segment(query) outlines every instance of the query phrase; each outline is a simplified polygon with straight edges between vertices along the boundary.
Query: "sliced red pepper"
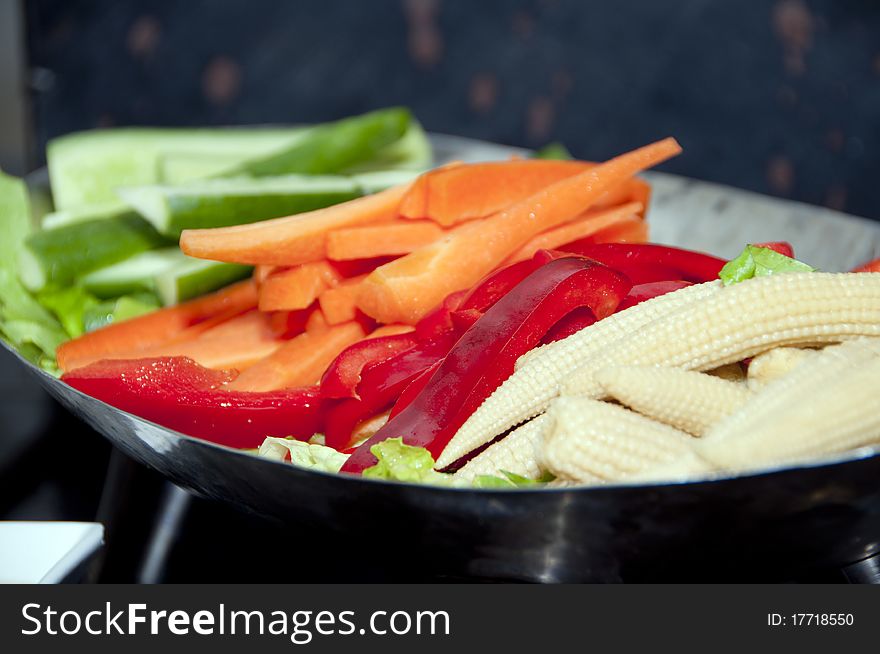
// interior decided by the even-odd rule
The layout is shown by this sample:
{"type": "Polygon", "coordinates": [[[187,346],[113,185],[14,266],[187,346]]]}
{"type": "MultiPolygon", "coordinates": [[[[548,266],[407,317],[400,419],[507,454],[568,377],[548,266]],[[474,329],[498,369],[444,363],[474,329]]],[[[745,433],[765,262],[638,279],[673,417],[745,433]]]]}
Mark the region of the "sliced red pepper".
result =
{"type": "Polygon", "coordinates": [[[596,317],[588,307],[580,307],[575,309],[558,321],[544,336],[539,343],[544,344],[548,344],[565,338],[591,325],[597,321],[596,317]]]}
{"type": "Polygon", "coordinates": [[[302,439],[308,438],[319,430],[321,398],[317,387],[258,393],[229,391],[223,388],[223,384],[235,378],[235,371],[220,371],[207,369],[185,357],[164,357],[151,359],[125,360],[104,360],[65,374],[62,379],[72,387],[125,411],[188,435],[236,448],[255,448],[260,446],[266,436],[291,436],[302,439]]]}
{"type": "Polygon", "coordinates": [[[647,283],[679,279],[682,276],[680,271],[669,266],[654,264],[642,264],[638,265],[631,265],[615,268],[626,275],[634,285],[639,285],[647,283]]]}
{"type": "Polygon", "coordinates": [[[710,255],[684,249],[652,244],[590,243],[586,238],[561,247],[560,250],[577,254],[599,261],[617,270],[623,270],[637,266],[661,266],[670,268],[678,272],[673,278],[699,283],[717,279],[719,271],[727,261],[710,255]]]}
{"type": "Polygon", "coordinates": [[[308,308],[294,311],[278,311],[270,313],[269,323],[272,330],[275,335],[283,339],[290,339],[300,334],[305,330],[305,326],[309,317],[314,309],[314,306],[308,308]]]}
{"type": "Polygon", "coordinates": [[[878,258],[860,265],[850,271],[852,272],[880,272],[880,258],[878,258]]]}
{"type": "Polygon", "coordinates": [[[337,449],[342,449],[348,446],[353,431],[358,423],[389,408],[413,379],[444,356],[455,342],[458,334],[448,331],[434,338],[420,342],[413,347],[387,360],[367,366],[363,369],[357,389],[358,398],[351,398],[329,403],[325,411],[324,430],[326,444],[337,449]]]}
{"type": "Polygon", "coordinates": [[[415,325],[415,334],[420,339],[430,339],[453,329],[451,314],[459,308],[462,300],[468,291],[463,290],[454,292],[447,296],[439,306],[424,317],[415,325]]]}
{"type": "Polygon", "coordinates": [[[754,245],[752,246],[770,249],[789,258],[794,258],[794,252],[793,247],[790,243],[783,241],[778,241],[776,242],[768,242],[751,244],[754,245]]]}
{"type": "Polygon", "coordinates": [[[434,373],[442,362],[442,359],[438,359],[435,363],[424,370],[409,383],[400,395],[394,404],[389,415],[389,419],[393,418],[409,405],[412,401],[422,390],[427,384],[434,373]]]}
{"type": "Polygon", "coordinates": [[[549,262],[530,275],[492,306],[455,344],[422,390],[407,407],[356,450],[343,467],[344,472],[359,473],[377,462],[369,447],[388,438],[400,436],[409,445],[426,447],[436,458],[464,421],[491,392],[512,372],[516,359],[534,346],[559,319],[577,307],[587,305],[600,320],[610,314],[629,290],[631,284],[623,275],[605,266],[580,257],[566,257],[549,262]]]}
{"type": "Polygon", "coordinates": [[[692,285],[692,283],[684,280],[670,280],[664,281],[652,282],[634,286],[618,306],[617,311],[621,311],[636,305],[642,302],[686,287],[692,285]]]}
{"type": "Polygon", "coordinates": [[[362,340],[344,349],[330,365],[323,375],[320,384],[322,396],[329,399],[357,397],[357,387],[361,379],[362,370],[367,366],[387,360],[416,345],[417,339],[413,332],[362,340]]]}

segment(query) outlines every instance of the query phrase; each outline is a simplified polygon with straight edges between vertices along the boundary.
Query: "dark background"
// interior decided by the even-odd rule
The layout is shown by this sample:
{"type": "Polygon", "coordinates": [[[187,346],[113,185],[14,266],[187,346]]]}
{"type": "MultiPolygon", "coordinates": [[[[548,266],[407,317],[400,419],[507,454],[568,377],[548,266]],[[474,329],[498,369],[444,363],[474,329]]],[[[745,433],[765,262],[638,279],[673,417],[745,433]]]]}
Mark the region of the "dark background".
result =
{"type": "MultiPolygon", "coordinates": [[[[21,101],[26,111],[21,170],[39,167],[47,139],[75,130],[126,125],[208,125],[321,121],[394,104],[409,105],[427,129],[531,147],[560,139],[580,158],[601,159],[668,134],[678,137],[686,149],[666,170],[880,219],[876,190],[880,161],[880,2],[852,0],[605,0],[295,0],[155,0],[29,0],[22,3],[25,41],[17,61],[24,84],[2,90],[4,103],[21,101]]],[[[111,528],[102,580],[132,580],[143,574],[144,546],[153,530],[164,484],[156,475],[118,458],[111,466],[109,445],[49,401],[0,351],[0,519],[101,519],[111,528]],[[103,486],[109,464],[115,481],[103,486]]],[[[352,544],[332,541],[326,534],[290,534],[218,505],[195,501],[172,540],[167,565],[153,578],[169,580],[319,581],[413,579],[414,568],[394,570],[351,557],[352,544]],[[282,571],[259,564],[267,550],[312,562],[282,571]]]]}
{"type": "Polygon", "coordinates": [[[880,3],[870,0],[613,0],[243,0],[158,0],[146,3],[129,0],[32,0],[25,2],[35,124],[34,162],[48,138],[84,128],[137,124],[180,125],[318,121],[394,104],[409,105],[428,129],[532,147],[560,139],[579,157],[601,159],[668,134],[678,137],[686,153],[668,165],[670,171],[879,218],[880,205],[874,192],[880,165],[880,3]]]}

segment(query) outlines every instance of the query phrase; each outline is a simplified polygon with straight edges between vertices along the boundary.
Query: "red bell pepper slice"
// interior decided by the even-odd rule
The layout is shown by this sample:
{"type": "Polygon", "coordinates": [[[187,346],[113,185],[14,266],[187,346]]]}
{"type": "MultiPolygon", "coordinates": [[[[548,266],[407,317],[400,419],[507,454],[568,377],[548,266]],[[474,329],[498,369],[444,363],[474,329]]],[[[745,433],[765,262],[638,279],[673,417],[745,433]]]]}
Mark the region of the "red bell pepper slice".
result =
{"type": "Polygon", "coordinates": [[[426,447],[436,458],[466,419],[477,407],[513,370],[516,359],[534,346],[560,318],[579,306],[588,306],[600,320],[613,312],[630,287],[628,279],[612,269],[580,257],[566,257],[549,262],[527,277],[491,307],[455,344],[422,390],[405,409],[357,449],[343,466],[343,472],[358,473],[377,462],[369,447],[388,438],[400,436],[409,445],[426,447]]]}
{"type": "Polygon", "coordinates": [[[438,360],[415,377],[406,387],[402,392],[393,406],[389,415],[389,419],[393,418],[409,405],[412,401],[422,390],[427,384],[434,373],[442,362],[442,358],[438,360]]]}
{"type": "Polygon", "coordinates": [[[449,331],[434,338],[423,341],[389,359],[366,366],[361,373],[361,380],[357,387],[357,398],[350,398],[328,403],[325,413],[324,425],[325,441],[327,445],[340,450],[348,446],[353,431],[358,423],[389,408],[412,380],[429,367],[445,356],[457,339],[457,333],[449,331]]]}
{"type": "Polygon", "coordinates": [[[686,287],[692,285],[692,283],[684,280],[668,280],[648,283],[634,286],[621,302],[617,309],[618,312],[636,305],[642,302],[686,287]]]}
{"type": "Polygon", "coordinates": [[[794,251],[793,247],[790,243],[783,241],[778,241],[776,242],[768,242],[751,244],[755,247],[767,248],[790,258],[794,258],[794,251]]]}
{"type": "Polygon", "coordinates": [[[615,269],[624,271],[635,266],[661,266],[670,268],[678,272],[670,279],[682,279],[697,283],[709,281],[717,278],[720,270],[727,261],[710,255],[683,249],[653,244],[636,244],[614,243],[595,244],[583,239],[563,246],[558,249],[593,259],[615,269]]]}
{"type": "Polygon", "coordinates": [[[420,339],[430,339],[453,329],[451,314],[459,308],[462,300],[467,293],[465,290],[454,292],[447,296],[439,306],[424,317],[415,325],[415,334],[420,339]]]}
{"type": "Polygon", "coordinates": [[[878,258],[867,262],[858,266],[850,271],[855,273],[860,272],[880,272],[880,258],[878,258]]]}
{"type": "Polygon", "coordinates": [[[235,378],[235,371],[220,371],[207,369],[185,357],[164,357],[149,359],[127,360],[103,360],[64,374],[61,379],[78,390],[123,410],[188,435],[235,448],[255,448],[260,446],[266,436],[291,436],[302,439],[310,438],[319,428],[321,398],[317,387],[268,392],[244,392],[224,390],[223,384],[235,378]]]}
{"type": "Polygon", "coordinates": [[[417,340],[414,334],[411,332],[382,337],[366,339],[353,344],[341,352],[324,373],[320,383],[322,396],[329,399],[358,397],[357,387],[361,379],[362,372],[366,366],[387,360],[416,345],[417,340]]]}
{"type": "Polygon", "coordinates": [[[596,317],[590,309],[586,307],[580,307],[575,309],[558,321],[544,336],[540,342],[542,345],[551,343],[565,338],[591,325],[597,321],[596,317]]]}

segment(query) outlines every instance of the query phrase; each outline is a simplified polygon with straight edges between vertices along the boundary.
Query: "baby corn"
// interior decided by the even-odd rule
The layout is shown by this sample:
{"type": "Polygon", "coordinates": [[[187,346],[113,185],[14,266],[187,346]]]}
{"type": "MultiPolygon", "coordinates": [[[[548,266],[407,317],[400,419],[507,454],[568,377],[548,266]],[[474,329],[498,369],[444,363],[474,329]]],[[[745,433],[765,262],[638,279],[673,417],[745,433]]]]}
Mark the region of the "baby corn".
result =
{"type": "Polygon", "coordinates": [[[540,478],[542,471],[539,465],[539,453],[543,440],[543,431],[547,417],[539,416],[516,429],[498,442],[493,444],[476,456],[455,473],[455,479],[471,483],[479,475],[503,476],[503,472],[509,472],[533,479],[540,478]]]}
{"type": "Polygon", "coordinates": [[[789,373],[808,357],[815,354],[815,350],[805,348],[787,347],[776,347],[753,358],[749,365],[747,379],[747,383],[750,390],[757,391],[773,381],[789,373]]]}
{"type": "Polygon", "coordinates": [[[715,423],[740,408],[751,396],[745,385],[701,373],[674,368],[665,368],[645,366],[619,366],[598,371],[596,379],[607,395],[645,416],[699,437],[715,423]]]}
{"type": "Polygon", "coordinates": [[[720,281],[693,286],[649,300],[605,319],[565,339],[536,349],[518,361],[519,369],[497,388],[466,421],[443,451],[438,460],[438,468],[446,467],[473,450],[490,441],[513,426],[541,413],[553,398],[559,395],[560,385],[574,370],[619,339],[644,328],[648,324],[694,304],[699,304],[722,292],[720,281]]]}
{"type": "Polygon", "coordinates": [[[562,384],[562,393],[600,399],[604,392],[595,377],[597,371],[615,365],[650,365],[704,370],[741,360],[776,346],[838,342],[856,337],[880,335],[880,274],[796,273],[754,278],[729,287],[699,302],[652,322],[649,328],[637,330],[590,358],[562,384]]]}
{"type": "Polygon", "coordinates": [[[613,404],[577,397],[561,397],[552,402],[546,414],[547,425],[543,455],[545,467],[560,478],[589,483],[619,480],[653,467],[669,463],[689,453],[693,438],[685,433],[613,404]]]}
{"type": "Polygon", "coordinates": [[[724,470],[737,470],[805,460],[809,458],[836,453],[880,442],[880,414],[876,406],[876,384],[880,376],[880,339],[871,338],[829,347],[806,360],[790,373],[767,386],[740,410],[718,424],[694,448],[704,460],[724,470]]]}

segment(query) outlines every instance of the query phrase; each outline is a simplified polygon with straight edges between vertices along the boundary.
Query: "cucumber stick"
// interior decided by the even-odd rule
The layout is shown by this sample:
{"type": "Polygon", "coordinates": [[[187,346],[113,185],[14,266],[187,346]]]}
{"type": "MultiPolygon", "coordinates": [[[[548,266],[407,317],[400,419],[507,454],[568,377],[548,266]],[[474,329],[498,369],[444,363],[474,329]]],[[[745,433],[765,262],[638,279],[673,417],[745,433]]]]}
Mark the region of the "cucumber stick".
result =
{"type": "Polygon", "coordinates": [[[289,175],[256,179],[244,177],[197,182],[181,186],[145,186],[119,189],[119,196],[164,235],[175,238],[185,229],[219,227],[242,224],[318,209],[358,197],[362,194],[359,185],[349,177],[289,175]]]}
{"type": "Polygon", "coordinates": [[[316,174],[336,173],[374,159],[387,147],[400,140],[406,133],[412,120],[410,112],[406,108],[396,107],[376,111],[312,127],[293,145],[281,148],[269,155],[248,160],[220,175],[226,177],[239,175],[262,176],[278,175],[291,173],[316,174]]]}
{"type": "Polygon", "coordinates": [[[141,128],[122,128],[79,132],[51,140],[47,148],[47,158],[55,207],[60,210],[117,201],[115,189],[121,186],[164,183],[169,184],[189,181],[193,178],[186,173],[183,179],[172,178],[174,171],[163,166],[161,162],[168,153],[200,155],[204,157],[214,157],[226,167],[291,146],[308,130],[304,127],[280,128],[211,128],[207,129],[141,128]]]}
{"type": "Polygon", "coordinates": [[[159,274],[156,278],[156,290],[160,299],[165,306],[177,304],[210,292],[244,278],[251,273],[252,268],[247,266],[188,258],[186,262],[172,269],[159,274]]]}
{"type": "Polygon", "coordinates": [[[32,291],[38,291],[50,284],[57,287],[65,286],[84,274],[120,261],[137,254],[167,243],[152,226],[135,213],[130,212],[103,219],[96,219],[69,224],[53,229],[40,231],[29,235],[19,253],[19,275],[25,286],[32,291]]]}
{"type": "Polygon", "coordinates": [[[250,273],[251,267],[195,259],[185,255],[175,246],[142,253],[112,266],[92,272],[81,279],[82,287],[99,298],[111,298],[144,292],[156,293],[164,305],[175,304],[214,290],[245,277],[250,273]]]}

